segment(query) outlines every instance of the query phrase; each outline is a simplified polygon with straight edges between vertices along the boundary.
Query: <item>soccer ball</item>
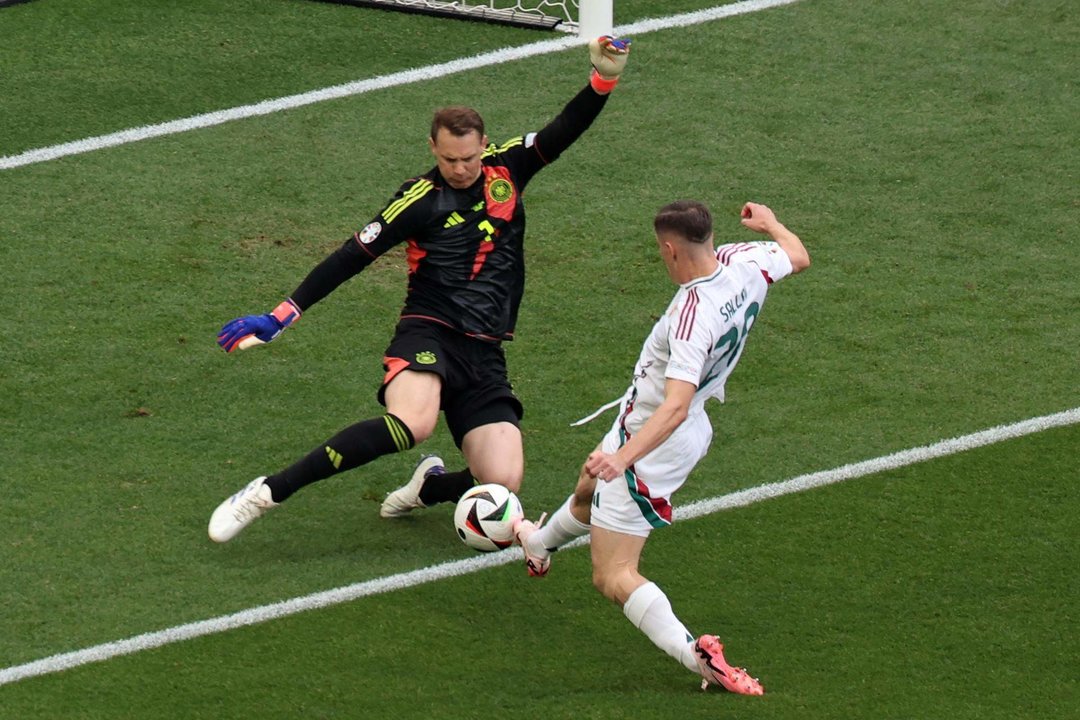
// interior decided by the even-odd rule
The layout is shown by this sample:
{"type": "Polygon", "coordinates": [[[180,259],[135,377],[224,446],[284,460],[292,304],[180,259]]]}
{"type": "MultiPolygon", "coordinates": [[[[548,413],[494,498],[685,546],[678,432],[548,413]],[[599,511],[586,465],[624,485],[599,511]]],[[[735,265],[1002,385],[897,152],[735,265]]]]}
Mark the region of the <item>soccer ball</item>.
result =
{"type": "Polygon", "coordinates": [[[524,516],[521,505],[516,495],[505,487],[497,484],[482,484],[469,489],[460,499],[455,510],[454,521],[457,534],[466,545],[481,552],[491,552],[503,549],[513,544],[513,527],[515,520],[524,516]]]}

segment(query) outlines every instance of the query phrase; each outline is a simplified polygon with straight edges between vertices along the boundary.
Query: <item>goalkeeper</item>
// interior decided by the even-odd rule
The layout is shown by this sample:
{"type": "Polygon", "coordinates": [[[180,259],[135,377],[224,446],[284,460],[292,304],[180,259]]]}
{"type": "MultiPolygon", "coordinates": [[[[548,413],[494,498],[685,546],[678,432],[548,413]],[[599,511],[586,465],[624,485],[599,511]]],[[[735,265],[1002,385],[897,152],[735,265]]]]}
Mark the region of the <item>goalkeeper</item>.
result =
{"type": "Polygon", "coordinates": [[[588,43],[592,68],[589,82],[544,129],[496,145],[489,144],[482,117],[470,107],[446,107],[434,113],[429,140],[436,167],[402,185],[390,202],[363,228],[315,267],[293,293],[268,314],[240,317],[224,325],[217,341],[228,353],[273,340],[321,300],[395,246],[405,242],[409,266],[407,295],[396,330],[383,358],[385,375],[377,396],[385,412],[342,429],[291,466],[254,480],[221,503],[211,516],[208,529],[211,540],[225,543],[256,519],[305,486],[389,454],[409,450],[432,435],[441,409],[468,468],[449,473],[437,456],[422,457],[409,482],[386,497],[379,514],[394,518],[437,503],[455,501],[476,482],[497,483],[517,492],[523,478],[524,456],[519,424],[524,411],[509,382],[502,343],[512,339],[524,286],[524,253],[525,210],[521,196],[532,177],[574,143],[600,113],[626,65],[630,42],[605,35],[588,43]]]}

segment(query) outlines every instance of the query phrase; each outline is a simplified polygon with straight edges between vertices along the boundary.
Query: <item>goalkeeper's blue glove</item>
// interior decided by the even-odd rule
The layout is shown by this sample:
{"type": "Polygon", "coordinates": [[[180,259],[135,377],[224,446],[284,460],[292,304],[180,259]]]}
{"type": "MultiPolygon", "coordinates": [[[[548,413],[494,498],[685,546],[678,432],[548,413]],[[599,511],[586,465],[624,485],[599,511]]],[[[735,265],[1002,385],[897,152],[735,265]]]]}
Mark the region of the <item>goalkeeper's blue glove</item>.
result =
{"type": "Polygon", "coordinates": [[[243,349],[272,341],[287,327],[300,317],[301,311],[291,299],[286,299],[270,313],[263,315],[251,315],[233,319],[224,326],[217,337],[217,343],[229,353],[237,349],[243,349]]]}

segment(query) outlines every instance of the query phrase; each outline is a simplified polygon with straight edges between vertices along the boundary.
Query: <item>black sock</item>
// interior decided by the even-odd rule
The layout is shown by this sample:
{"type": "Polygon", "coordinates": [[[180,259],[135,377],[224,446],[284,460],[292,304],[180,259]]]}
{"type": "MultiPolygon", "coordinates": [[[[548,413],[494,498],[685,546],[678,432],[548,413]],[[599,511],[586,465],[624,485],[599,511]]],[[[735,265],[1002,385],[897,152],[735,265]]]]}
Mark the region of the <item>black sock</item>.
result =
{"type": "Polygon", "coordinates": [[[414,439],[408,427],[394,415],[386,415],[357,423],[343,430],[283,471],[268,477],[265,483],[270,489],[275,502],[281,502],[303,487],[341,472],[358,467],[384,455],[409,449],[414,446],[414,439]]]}
{"type": "Polygon", "coordinates": [[[430,475],[421,488],[419,495],[421,502],[426,506],[447,502],[457,502],[465,492],[475,485],[475,481],[469,469],[465,469],[457,472],[448,472],[430,475]]]}

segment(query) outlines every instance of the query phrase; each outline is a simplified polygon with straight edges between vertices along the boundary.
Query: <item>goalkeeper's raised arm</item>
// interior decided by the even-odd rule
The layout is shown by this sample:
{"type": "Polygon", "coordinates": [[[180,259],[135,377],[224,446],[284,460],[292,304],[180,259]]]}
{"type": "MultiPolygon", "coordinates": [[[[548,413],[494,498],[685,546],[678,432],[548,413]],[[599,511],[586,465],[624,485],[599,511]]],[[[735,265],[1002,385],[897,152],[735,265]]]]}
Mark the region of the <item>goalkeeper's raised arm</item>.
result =
{"type": "Polygon", "coordinates": [[[526,146],[532,146],[539,156],[540,165],[531,169],[534,171],[556,159],[588,129],[605,105],[609,94],[618,83],[626,65],[630,47],[630,41],[607,36],[591,40],[589,44],[589,53],[592,66],[589,84],[574,97],[557,117],[535,135],[526,138],[526,146]]]}

